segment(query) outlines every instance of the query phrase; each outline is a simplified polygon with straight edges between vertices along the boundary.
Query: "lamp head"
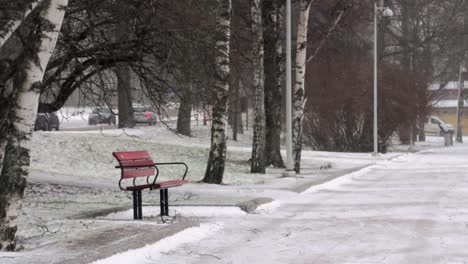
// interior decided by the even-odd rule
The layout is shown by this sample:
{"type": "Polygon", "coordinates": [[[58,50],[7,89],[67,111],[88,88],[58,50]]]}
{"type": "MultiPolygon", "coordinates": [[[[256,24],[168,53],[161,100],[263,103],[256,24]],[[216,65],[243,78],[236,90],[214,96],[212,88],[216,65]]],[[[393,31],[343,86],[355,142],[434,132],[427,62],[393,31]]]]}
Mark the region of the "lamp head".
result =
{"type": "Polygon", "coordinates": [[[393,11],[389,8],[385,8],[382,13],[382,16],[387,17],[392,17],[394,15],[393,11]]]}

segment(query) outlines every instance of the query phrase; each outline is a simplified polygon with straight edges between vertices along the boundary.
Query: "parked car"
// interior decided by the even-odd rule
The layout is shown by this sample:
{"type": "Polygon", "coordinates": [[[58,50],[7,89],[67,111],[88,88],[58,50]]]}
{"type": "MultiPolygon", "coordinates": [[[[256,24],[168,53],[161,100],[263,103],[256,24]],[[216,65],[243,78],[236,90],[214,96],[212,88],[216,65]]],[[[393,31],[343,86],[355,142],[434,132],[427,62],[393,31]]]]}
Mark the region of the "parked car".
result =
{"type": "Polygon", "coordinates": [[[107,124],[111,125],[112,124],[116,125],[116,118],[115,114],[113,114],[111,110],[108,109],[96,108],[89,115],[88,120],[88,124],[91,125],[103,124],[107,124]]]}
{"type": "Polygon", "coordinates": [[[134,119],[135,123],[145,123],[149,125],[155,125],[157,122],[157,115],[154,110],[147,106],[136,104],[133,105],[134,115],[134,119]]]}
{"type": "Polygon", "coordinates": [[[57,114],[53,112],[54,113],[38,113],[36,118],[34,130],[36,131],[41,130],[46,131],[50,131],[54,128],[57,132],[60,128],[60,122],[58,117],[57,114]]]}
{"type": "Polygon", "coordinates": [[[439,118],[434,116],[430,116],[427,120],[425,126],[425,130],[426,134],[438,135],[442,135],[446,133],[454,133],[455,131],[454,127],[450,124],[446,123],[442,120],[439,118]]]}

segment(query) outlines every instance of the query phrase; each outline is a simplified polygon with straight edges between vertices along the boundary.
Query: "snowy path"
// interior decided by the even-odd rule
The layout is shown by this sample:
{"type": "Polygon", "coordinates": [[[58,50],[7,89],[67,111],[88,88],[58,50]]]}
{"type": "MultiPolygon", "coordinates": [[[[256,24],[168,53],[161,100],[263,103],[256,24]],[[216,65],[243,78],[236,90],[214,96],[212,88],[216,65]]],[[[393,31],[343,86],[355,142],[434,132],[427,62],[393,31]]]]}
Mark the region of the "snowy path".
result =
{"type": "MultiPolygon", "coordinates": [[[[280,206],[241,218],[228,218],[215,220],[224,227],[215,233],[195,243],[182,244],[172,249],[153,253],[150,263],[338,263],[468,263],[468,252],[466,248],[468,241],[468,147],[455,147],[406,156],[387,162],[382,162],[360,173],[337,179],[331,182],[280,202],[280,206]]],[[[111,263],[119,263],[114,259],[111,263]]]]}

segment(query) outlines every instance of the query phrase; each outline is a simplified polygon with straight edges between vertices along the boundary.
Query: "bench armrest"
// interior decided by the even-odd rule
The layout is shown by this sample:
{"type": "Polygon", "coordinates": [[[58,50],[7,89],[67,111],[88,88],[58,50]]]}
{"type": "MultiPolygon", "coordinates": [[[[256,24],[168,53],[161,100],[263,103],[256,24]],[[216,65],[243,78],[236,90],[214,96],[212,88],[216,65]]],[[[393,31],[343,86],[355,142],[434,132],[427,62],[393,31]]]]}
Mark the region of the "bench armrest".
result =
{"type": "MultiPolygon", "coordinates": [[[[158,166],[171,165],[182,165],[185,167],[185,171],[182,177],[182,181],[183,179],[184,181],[188,171],[188,167],[185,163],[181,162],[171,162],[167,163],[154,163],[150,165],[143,165],[123,166],[116,166],[114,167],[119,169],[132,168],[143,168],[154,167],[156,171],[154,178],[151,183],[149,178],[154,176],[148,176],[146,179],[147,184],[156,184],[156,181],[159,175],[159,170],[158,166]]],[[[119,182],[119,188],[122,190],[126,190],[121,186],[123,180],[125,180],[121,178],[119,182]]],[[[133,178],[133,186],[136,186],[136,178],[137,177],[133,178]]]]}
{"type": "Polygon", "coordinates": [[[188,167],[186,163],[180,162],[171,162],[167,163],[155,163],[153,164],[155,168],[159,171],[157,167],[157,166],[162,165],[181,165],[185,166],[185,171],[182,177],[182,181],[183,179],[184,181],[188,171],[188,167]]]}
{"type": "MultiPolygon", "coordinates": [[[[126,166],[122,166],[118,165],[120,166],[115,166],[115,168],[123,169],[128,168],[145,168],[154,167],[156,171],[155,175],[154,175],[154,179],[151,184],[155,184],[158,176],[159,174],[159,170],[156,166],[152,165],[138,165],[126,166]]],[[[119,181],[119,188],[124,191],[126,190],[122,187],[122,181],[125,179],[121,178],[119,181]]],[[[146,179],[147,184],[150,184],[150,178],[153,177],[153,176],[147,176],[146,179]]],[[[133,186],[136,186],[136,177],[132,180],[133,186]]]]}

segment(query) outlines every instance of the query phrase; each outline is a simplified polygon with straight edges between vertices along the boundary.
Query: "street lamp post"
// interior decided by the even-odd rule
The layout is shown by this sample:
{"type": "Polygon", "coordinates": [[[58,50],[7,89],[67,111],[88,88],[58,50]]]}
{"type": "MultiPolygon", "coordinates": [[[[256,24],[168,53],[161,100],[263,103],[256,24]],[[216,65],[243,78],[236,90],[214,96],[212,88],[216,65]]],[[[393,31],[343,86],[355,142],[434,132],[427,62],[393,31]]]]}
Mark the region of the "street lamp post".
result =
{"type": "Polygon", "coordinates": [[[285,176],[292,176],[295,174],[294,171],[292,153],[292,88],[291,67],[292,69],[291,54],[291,0],[287,0],[286,3],[286,70],[286,120],[286,152],[287,156],[286,163],[286,171],[282,174],[285,176]]]}
{"type": "Polygon", "coordinates": [[[393,11],[387,7],[379,7],[375,1],[374,8],[374,92],[374,96],[373,100],[374,104],[373,111],[374,116],[373,125],[373,144],[374,146],[373,151],[373,155],[378,153],[378,97],[377,91],[378,85],[378,26],[379,18],[383,16],[384,17],[393,17],[393,11]]]}

